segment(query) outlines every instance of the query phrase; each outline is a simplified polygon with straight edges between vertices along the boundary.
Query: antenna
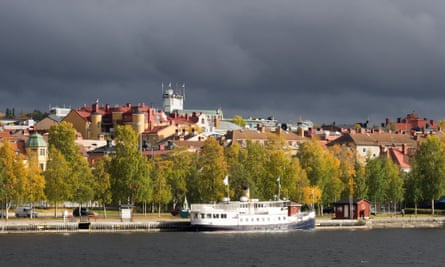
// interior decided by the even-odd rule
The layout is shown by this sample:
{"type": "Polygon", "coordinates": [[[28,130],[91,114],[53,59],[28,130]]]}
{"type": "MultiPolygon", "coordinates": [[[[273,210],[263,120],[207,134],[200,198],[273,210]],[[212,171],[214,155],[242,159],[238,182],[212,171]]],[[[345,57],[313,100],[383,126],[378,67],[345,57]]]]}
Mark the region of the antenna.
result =
{"type": "Polygon", "coordinates": [[[182,85],[182,91],[183,99],[185,102],[185,81],[182,85]]]}

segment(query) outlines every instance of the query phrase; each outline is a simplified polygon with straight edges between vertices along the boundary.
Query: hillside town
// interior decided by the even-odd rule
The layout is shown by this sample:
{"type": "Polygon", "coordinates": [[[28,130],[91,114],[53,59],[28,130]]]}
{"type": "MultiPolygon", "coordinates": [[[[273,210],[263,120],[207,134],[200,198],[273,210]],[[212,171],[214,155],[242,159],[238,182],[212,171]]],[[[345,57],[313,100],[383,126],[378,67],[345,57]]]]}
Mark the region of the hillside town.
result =
{"type": "Polygon", "coordinates": [[[429,135],[442,135],[441,129],[435,120],[423,118],[413,112],[392,122],[388,117],[381,125],[370,126],[365,123],[352,123],[348,126],[325,125],[319,126],[308,120],[301,120],[295,125],[280,122],[272,117],[266,118],[242,118],[243,125],[236,124],[233,118],[225,118],[221,107],[214,110],[184,109],[184,99],[181,93],[170,87],[165,89],[162,96],[163,110],[148,106],[143,103],[118,105],[102,104],[98,99],[91,104],[76,108],[51,107],[47,116],[38,121],[28,117],[17,116],[13,118],[4,116],[0,120],[0,139],[8,139],[13,146],[16,153],[26,155],[31,149],[40,151],[39,164],[44,171],[47,159],[47,141],[49,128],[63,121],[71,123],[77,132],[76,142],[81,149],[83,155],[92,166],[97,159],[113,151],[112,136],[117,125],[130,125],[139,135],[140,149],[148,158],[165,153],[174,147],[184,147],[193,152],[198,152],[208,137],[216,137],[225,148],[236,142],[245,147],[247,140],[265,145],[272,134],[285,138],[288,147],[295,156],[300,144],[315,137],[325,146],[340,145],[354,147],[361,160],[381,156],[390,157],[405,173],[410,171],[410,158],[415,152],[419,139],[429,135]]]}
{"type": "MultiPolygon", "coordinates": [[[[280,122],[272,117],[266,119],[256,118],[242,118],[238,116],[231,118],[225,118],[221,107],[213,110],[193,109],[184,109],[184,93],[170,86],[163,88],[162,100],[163,108],[159,109],[140,103],[134,104],[112,105],[95,100],[89,105],[73,108],[51,107],[47,115],[37,120],[31,117],[21,116],[12,116],[10,108],[0,120],[0,141],[7,140],[16,155],[22,155],[25,160],[32,152],[37,155],[38,165],[42,171],[46,171],[49,158],[48,136],[51,128],[62,123],[69,123],[75,129],[76,135],[75,142],[82,156],[93,170],[96,163],[105,157],[116,153],[115,133],[119,126],[130,126],[137,135],[138,151],[148,160],[164,155],[177,148],[199,154],[209,138],[215,139],[221,147],[229,148],[235,145],[244,148],[250,143],[266,146],[275,138],[283,140],[283,147],[290,156],[296,156],[302,144],[316,140],[322,147],[328,148],[336,146],[349,148],[356,156],[357,161],[364,165],[371,159],[382,158],[391,160],[400,171],[407,174],[412,170],[412,160],[421,141],[430,136],[441,136],[442,132],[438,123],[431,119],[423,118],[413,112],[393,121],[387,117],[381,125],[368,125],[368,122],[341,126],[335,124],[318,126],[310,120],[299,120],[296,125],[280,122]]],[[[354,218],[370,216],[372,207],[367,200],[368,206],[365,214],[355,214],[354,218]]],[[[386,209],[402,210],[404,206],[399,201],[386,209]]],[[[180,202],[185,193],[175,197],[173,205],[180,202]]],[[[357,205],[364,200],[358,199],[345,201],[357,205]]],[[[343,207],[345,199],[338,199],[333,205],[340,205],[343,207]]],[[[350,214],[335,214],[339,218],[352,216],[352,210],[350,214]]],[[[319,206],[320,213],[333,211],[319,206]]],[[[331,202],[325,205],[331,206],[331,202]]]]}

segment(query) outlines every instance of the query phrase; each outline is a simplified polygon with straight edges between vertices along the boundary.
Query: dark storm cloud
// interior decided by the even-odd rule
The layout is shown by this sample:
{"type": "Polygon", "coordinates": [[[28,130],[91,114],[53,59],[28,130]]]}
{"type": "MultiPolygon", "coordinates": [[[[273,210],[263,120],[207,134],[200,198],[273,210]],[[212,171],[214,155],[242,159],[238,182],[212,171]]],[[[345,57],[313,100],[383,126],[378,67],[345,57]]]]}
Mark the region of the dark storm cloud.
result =
{"type": "Polygon", "coordinates": [[[320,123],[351,122],[370,119],[378,123],[388,117],[395,119],[415,110],[421,116],[439,119],[445,117],[441,101],[444,97],[445,37],[445,4],[441,1],[377,0],[367,1],[345,0],[268,1],[264,0],[228,1],[191,0],[187,1],[0,1],[0,111],[12,106],[28,109],[36,108],[45,109],[50,104],[76,106],[92,103],[97,97],[106,104],[143,103],[160,106],[160,83],[183,81],[187,86],[186,108],[222,108],[227,116],[240,115],[262,117],[273,116],[278,119],[296,121],[300,116],[320,123]]]}

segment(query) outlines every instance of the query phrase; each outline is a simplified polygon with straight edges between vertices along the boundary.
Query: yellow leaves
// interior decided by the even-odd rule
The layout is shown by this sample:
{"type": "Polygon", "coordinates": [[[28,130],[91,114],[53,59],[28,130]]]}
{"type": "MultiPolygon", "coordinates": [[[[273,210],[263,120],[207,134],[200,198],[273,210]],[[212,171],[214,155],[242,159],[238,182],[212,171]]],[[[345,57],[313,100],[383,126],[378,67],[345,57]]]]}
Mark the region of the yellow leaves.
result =
{"type": "Polygon", "coordinates": [[[319,202],[322,194],[320,188],[317,186],[308,186],[304,188],[304,203],[313,205],[319,202]]]}

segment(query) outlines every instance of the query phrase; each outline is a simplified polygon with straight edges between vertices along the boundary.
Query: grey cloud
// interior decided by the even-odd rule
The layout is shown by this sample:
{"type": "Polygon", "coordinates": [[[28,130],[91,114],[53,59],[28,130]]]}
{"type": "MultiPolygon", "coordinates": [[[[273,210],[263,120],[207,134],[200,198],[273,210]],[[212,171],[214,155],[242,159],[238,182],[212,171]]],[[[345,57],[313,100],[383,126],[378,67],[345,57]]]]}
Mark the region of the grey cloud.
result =
{"type": "Polygon", "coordinates": [[[352,122],[374,117],[377,122],[388,116],[400,117],[414,110],[420,115],[442,120],[444,113],[440,108],[440,99],[444,97],[444,70],[445,4],[438,1],[381,0],[371,1],[336,0],[264,1],[259,0],[235,1],[19,1],[0,2],[0,111],[13,104],[19,107],[47,109],[48,104],[66,104],[74,107],[92,102],[98,97],[104,102],[118,104],[143,102],[160,106],[160,81],[185,81],[187,86],[186,108],[216,108],[221,106],[228,117],[238,114],[246,116],[273,116],[278,119],[296,121],[299,116],[319,122],[352,122]]]}

